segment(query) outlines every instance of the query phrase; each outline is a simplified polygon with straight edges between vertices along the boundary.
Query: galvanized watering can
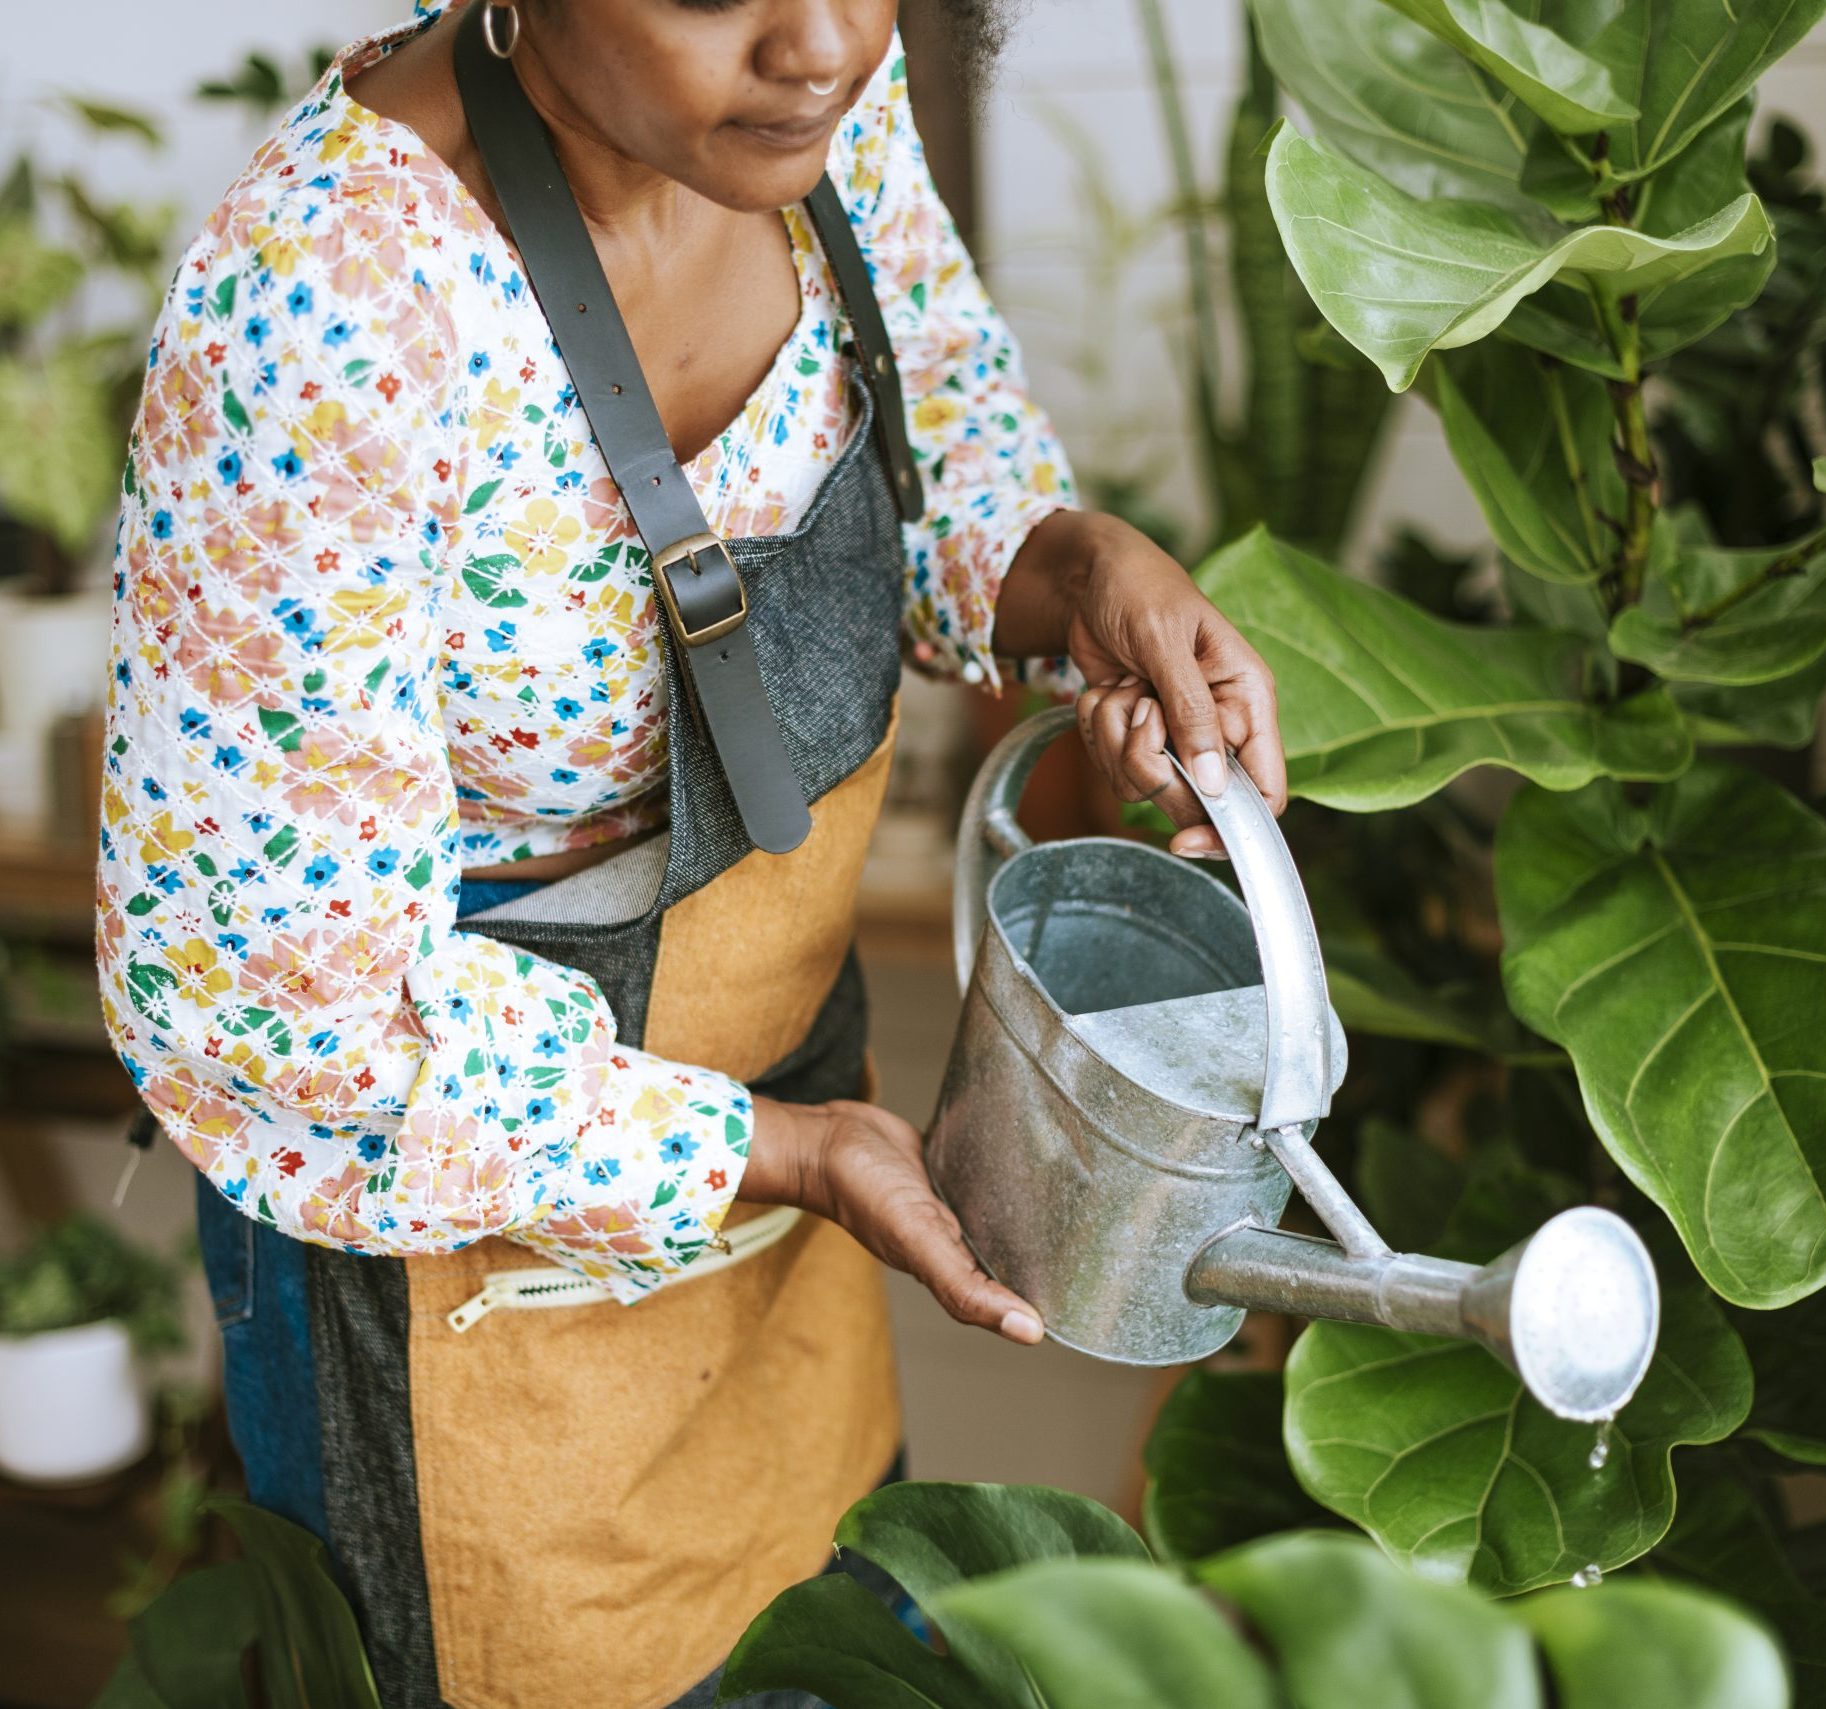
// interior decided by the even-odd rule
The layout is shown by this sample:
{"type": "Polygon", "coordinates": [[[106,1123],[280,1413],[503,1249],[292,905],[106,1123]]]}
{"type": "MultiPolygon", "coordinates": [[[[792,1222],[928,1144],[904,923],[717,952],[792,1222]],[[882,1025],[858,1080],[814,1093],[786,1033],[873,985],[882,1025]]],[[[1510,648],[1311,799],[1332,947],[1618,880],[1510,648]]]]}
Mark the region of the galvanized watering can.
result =
{"type": "Polygon", "coordinates": [[[1623,1220],[1598,1207],[1572,1208],[1487,1267],[1392,1253],[1310,1144],[1345,1069],[1345,1051],[1304,890],[1273,816],[1234,757],[1222,795],[1200,798],[1229,851],[1247,906],[1204,866],[1135,842],[1095,837],[1035,846],[1014,818],[1023,786],[1044,746],[1076,722],[1068,707],[1019,725],[986,760],[964,808],[956,873],[955,952],[965,1005],[926,1153],[933,1180],[986,1269],[1038,1307],[1054,1340],[1107,1360],[1152,1366],[1199,1361],[1228,1343],[1249,1308],[1383,1324],[1397,1329],[1477,1339],[1508,1363],[1545,1407],[1568,1419],[1609,1419],[1634,1393],[1654,1350],[1660,1310],[1656,1276],[1644,1245],[1623,1220]],[[1294,1186],[1336,1239],[1330,1242],[1276,1228],[1294,1186]]]}

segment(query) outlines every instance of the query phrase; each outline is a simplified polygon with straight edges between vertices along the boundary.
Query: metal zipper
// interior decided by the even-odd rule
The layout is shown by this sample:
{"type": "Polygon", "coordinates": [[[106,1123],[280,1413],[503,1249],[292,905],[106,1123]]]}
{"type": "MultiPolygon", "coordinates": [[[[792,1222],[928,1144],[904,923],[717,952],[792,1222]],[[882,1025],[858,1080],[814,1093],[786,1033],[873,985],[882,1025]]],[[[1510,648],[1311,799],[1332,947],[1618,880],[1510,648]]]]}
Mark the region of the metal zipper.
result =
{"type": "MultiPolygon", "coordinates": [[[[550,1263],[531,1268],[489,1273],[481,1290],[447,1314],[447,1324],[461,1334],[497,1309],[531,1310],[588,1305],[611,1300],[616,1296],[603,1284],[550,1263]]],[[[725,1233],[717,1244],[694,1260],[671,1286],[676,1286],[746,1260],[778,1242],[795,1227],[802,1213],[797,1207],[777,1206],[725,1233]]]]}

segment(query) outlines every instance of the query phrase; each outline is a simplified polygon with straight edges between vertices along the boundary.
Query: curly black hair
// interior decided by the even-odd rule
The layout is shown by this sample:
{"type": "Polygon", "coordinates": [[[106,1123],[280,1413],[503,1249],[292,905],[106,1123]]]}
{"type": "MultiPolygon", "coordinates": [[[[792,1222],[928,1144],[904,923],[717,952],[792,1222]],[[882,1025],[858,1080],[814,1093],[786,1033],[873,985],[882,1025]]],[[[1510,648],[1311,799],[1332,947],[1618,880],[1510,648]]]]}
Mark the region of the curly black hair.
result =
{"type": "Polygon", "coordinates": [[[988,81],[1013,26],[1017,10],[1016,0],[931,0],[954,31],[952,45],[956,62],[971,84],[979,88],[988,81]]]}

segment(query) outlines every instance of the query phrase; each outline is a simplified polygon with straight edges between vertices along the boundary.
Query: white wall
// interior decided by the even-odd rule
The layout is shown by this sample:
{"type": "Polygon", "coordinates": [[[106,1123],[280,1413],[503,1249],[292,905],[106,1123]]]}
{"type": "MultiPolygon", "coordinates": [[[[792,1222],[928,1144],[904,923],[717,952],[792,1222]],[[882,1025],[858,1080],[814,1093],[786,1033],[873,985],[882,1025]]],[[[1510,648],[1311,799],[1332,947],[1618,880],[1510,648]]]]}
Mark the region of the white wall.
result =
{"type": "MultiPolygon", "coordinates": [[[[1110,385],[1090,385],[1073,354],[1085,339],[1084,304],[1097,230],[1076,195],[1076,168],[1048,124],[1048,114],[1064,111],[1094,142],[1134,211],[1159,207],[1171,193],[1169,166],[1144,62],[1134,0],[1032,0],[1005,57],[981,138],[980,242],[996,297],[1024,344],[1033,391],[1051,410],[1081,469],[1160,470],[1174,509],[1197,515],[1196,489],[1188,463],[1184,395],[1172,334],[1184,333],[1178,250],[1170,237],[1151,243],[1131,270],[1110,341],[1110,385]]],[[[1487,540],[1487,531],[1448,459],[1431,411],[1415,399],[1397,405],[1379,480],[1361,516],[1350,556],[1355,563],[1398,519],[1420,519],[1445,542],[1468,546],[1487,540]]],[[[1195,137],[1215,188],[1229,112],[1242,76],[1241,0],[1164,0],[1195,137]]],[[[1826,138],[1826,28],[1825,24],[1763,81],[1759,111],[1784,113],[1826,138]]]]}
{"type": "Polygon", "coordinates": [[[193,101],[188,93],[202,79],[229,75],[250,49],[267,53],[291,71],[317,43],[337,47],[410,15],[411,0],[313,0],[305,6],[281,5],[275,0],[103,0],[102,5],[21,0],[9,12],[0,71],[0,161],[26,140],[52,164],[76,163],[99,184],[122,196],[140,187],[157,201],[178,200],[184,232],[195,226],[219,198],[261,134],[235,107],[193,101]],[[151,159],[126,140],[95,143],[56,114],[54,97],[62,91],[142,110],[168,128],[169,148],[151,159]]]}

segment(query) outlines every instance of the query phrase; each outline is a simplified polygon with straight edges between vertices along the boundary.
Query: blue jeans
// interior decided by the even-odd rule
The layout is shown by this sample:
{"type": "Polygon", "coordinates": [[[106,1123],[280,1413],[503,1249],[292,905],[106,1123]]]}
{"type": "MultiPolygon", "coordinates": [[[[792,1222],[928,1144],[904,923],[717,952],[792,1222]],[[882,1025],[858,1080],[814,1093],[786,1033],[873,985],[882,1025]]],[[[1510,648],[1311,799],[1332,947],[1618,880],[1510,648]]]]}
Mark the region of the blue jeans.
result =
{"type": "MultiPolygon", "coordinates": [[[[250,1500],[331,1541],[325,1501],[316,1375],[311,1342],[305,1245],[247,1217],[199,1175],[197,1184],[199,1245],[224,1349],[224,1392],[230,1435],[244,1465],[250,1500]]],[[[539,880],[470,881],[463,884],[458,905],[459,918],[539,889],[539,880]]]]}
{"type": "Polygon", "coordinates": [[[244,1467],[250,1501],[308,1529],[328,1544],[317,1393],[310,1329],[305,1245],[243,1214],[200,1174],[197,1181],[199,1245],[224,1349],[224,1392],[230,1434],[244,1467]]]}

